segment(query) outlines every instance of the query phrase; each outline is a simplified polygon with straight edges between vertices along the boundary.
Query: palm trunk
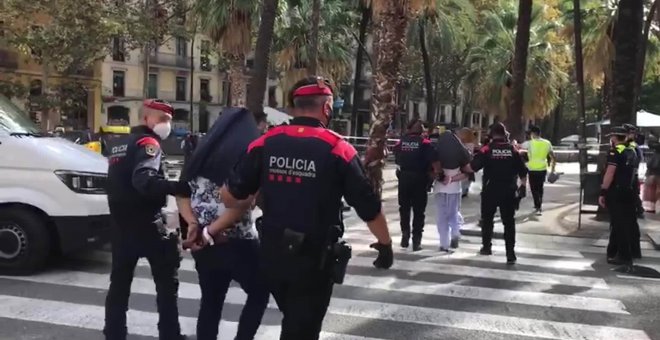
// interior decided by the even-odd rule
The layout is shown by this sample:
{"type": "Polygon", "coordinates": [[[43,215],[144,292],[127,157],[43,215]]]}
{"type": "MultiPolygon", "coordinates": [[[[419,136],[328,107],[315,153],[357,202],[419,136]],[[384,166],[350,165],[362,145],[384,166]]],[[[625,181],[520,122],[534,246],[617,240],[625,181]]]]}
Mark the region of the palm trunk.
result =
{"type": "Polygon", "coordinates": [[[369,23],[371,20],[371,9],[365,6],[361,6],[362,17],[360,22],[358,42],[359,47],[357,48],[355,73],[353,91],[351,118],[351,122],[353,134],[357,136],[358,128],[358,118],[357,120],[358,112],[358,95],[362,93],[360,86],[360,83],[362,78],[364,62],[364,56],[365,52],[363,48],[369,23]]]}
{"type": "Polygon", "coordinates": [[[559,136],[562,119],[565,102],[565,91],[561,89],[559,91],[559,97],[560,99],[558,104],[553,113],[552,135],[551,139],[553,145],[558,145],[560,140],[560,136],[559,136]]]}
{"type": "Polygon", "coordinates": [[[524,96],[527,62],[531,22],[532,4],[532,0],[520,0],[519,5],[514,57],[513,62],[513,79],[510,106],[506,124],[512,139],[522,140],[522,123],[524,96]]]}
{"type": "Polygon", "coordinates": [[[618,8],[618,16],[616,21],[614,30],[615,42],[615,53],[613,78],[614,84],[612,97],[613,105],[613,113],[611,117],[611,121],[612,127],[626,123],[634,123],[635,112],[634,104],[636,74],[631,70],[637,70],[638,53],[638,49],[641,37],[643,21],[643,0],[620,0],[618,8]]]}
{"type": "Polygon", "coordinates": [[[406,34],[409,17],[409,1],[395,0],[383,0],[380,5],[380,11],[374,13],[374,28],[375,32],[374,49],[376,56],[372,93],[372,122],[365,161],[369,177],[376,193],[380,194],[382,190],[382,170],[385,164],[384,160],[386,141],[386,133],[392,114],[397,112],[398,108],[396,97],[397,84],[400,76],[400,65],[406,50],[406,34]]]}
{"type": "Polygon", "coordinates": [[[270,54],[273,37],[274,25],[277,14],[277,9],[279,0],[265,0],[262,5],[261,12],[261,19],[255,49],[254,67],[251,79],[251,91],[247,103],[248,109],[254,114],[260,113],[263,109],[263,105],[264,95],[266,91],[267,82],[270,65],[270,54]]]}
{"type": "Polygon", "coordinates": [[[435,103],[434,96],[433,81],[431,71],[431,67],[430,63],[429,56],[426,44],[426,31],[425,33],[426,20],[422,18],[419,21],[419,32],[420,48],[422,55],[424,70],[424,74],[426,90],[427,112],[427,121],[435,121],[435,103]]]}
{"type": "Polygon", "coordinates": [[[311,19],[311,24],[312,26],[310,40],[309,62],[307,70],[309,76],[313,76],[317,75],[318,69],[318,55],[319,33],[320,18],[321,6],[321,0],[313,0],[313,5],[311,19]]]}
{"type": "Polygon", "coordinates": [[[637,108],[637,102],[638,102],[643,80],[645,67],[646,55],[650,30],[655,14],[658,10],[658,6],[660,6],[660,0],[655,0],[651,7],[645,23],[644,28],[639,46],[637,65],[636,74],[636,78],[634,92],[634,98],[635,102],[634,107],[636,111],[637,108]]]}
{"type": "Polygon", "coordinates": [[[244,55],[228,55],[230,60],[229,71],[229,75],[231,98],[231,105],[234,107],[243,107],[245,104],[245,96],[246,86],[244,72],[244,55]]]}

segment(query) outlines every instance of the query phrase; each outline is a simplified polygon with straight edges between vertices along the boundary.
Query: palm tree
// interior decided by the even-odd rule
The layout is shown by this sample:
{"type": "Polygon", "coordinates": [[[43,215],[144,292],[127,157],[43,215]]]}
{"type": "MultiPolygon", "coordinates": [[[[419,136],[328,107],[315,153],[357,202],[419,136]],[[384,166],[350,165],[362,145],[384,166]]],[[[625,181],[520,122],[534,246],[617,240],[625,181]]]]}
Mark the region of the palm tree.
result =
{"type": "MultiPolygon", "coordinates": [[[[424,83],[427,106],[427,119],[435,122],[435,116],[438,88],[433,85],[438,83],[442,80],[433,78],[439,72],[432,72],[433,66],[440,62],[463,54],[473,40],[473,35],[476,22],[476,14],[474,8],[469,0],[435,0],[435,6],[427,7],[416,20],[416,25],[410,25],[408,40],[411,47],[419,50],[423,62],[424,83]],[[431,52],[433,56],[434,62],[431,61],[431,52]]],[[[455,86],[455,90],[451,92],[457,93],[459,83],[455,86]]],[[[448,75],[444,74],[445,80],[448,75]]]]}
{"type": "Polygon", "coordinates": [[[611,124],[616,125],[634,122],[635,112],[635,106],[634,92],[636,76],[634,72],[637,68],[638,57],[637,57],[643,25],[643,0],[619,0],[617,19],[614,26],[614,31],[615,51],[613,75],[614,84],[612,98],[614,112],[611,118],[611,124]]]}
{"type": "Polygon", "coordinates": [[[343,82],[350,74],[353,57],[353,45],[345,42],[353,40],[351,32],[356,21],[357,16],[343,0],[327,0],[320,13],[318,43],[317,71],[311,72],[309,67],[313,65],[310,46],[313,38],[309,33],[311,29],[311,24],[307,18],[312,9],[313,3],[307,1],[293,7],[285,5],[288,14],[286,18],[281,18],[276,24],[273,50],[275,62],[278,70],[282,72],[281,77],[281,84],[284,88],[288,88],[301,78],[311,74],[323,76],[331,79],[336,83],[343,82]]]}
{"type": "Polygon", "coordinates": [[[406,50],[406,35],[409,22],[428,2],[416,0],[372,0],[374,36],[373,50],[375,66],[373,74],[371,109],[372,119],[370,133],[365,160],[368,175],[376,192],[380,194],[382,190],[382,170],[384,166],[385,147],[387,139],[386,134],[392,116],[398,112],[397,97],[397,85],[399,81],[401,63],[406,50]]]}
{"type": "Polygon", "coordinates": [[[522,128],[523,106],[528,54],[533,5],[532,0],[520,0],[518,8],[518,18],[516,28],[515,47],[512,68],[513,73],[512,80],[510,108],[507,118],[507,125],[512,137],[519,139],[522,137],[522,128]]]}
{"type": "MultiPolygon", "coordinates": [[[[511,106],[513,64],[515,45],[517,6],[511,2],[501,1],[499,8],[483,13],[483,26],[480,33],[484,38],[471,52],[468,62],[472,70],[465,80],[467,84],[476,89],[477,102],[482,109],[501,118],[507,117],[511,106]]],[[[570,53],[569,45],[553,38],[559,27],[556,22],[545,20],[543,6],[533,6],[530,23],[530,38],[522,102],[523,117],[530,119],[543,117],[553,110],[560,99],[559,93],[568,80],[568,76],[564,70],[569,66],[565,61],[570,53]]]]}
{"type": "Polygon", "coordinates": [[[255,0],[198,0],[195,11],[200,20],[200,26],[220,49],[222,53],[229,61],[229,79],[231,86],[230,94],[232,101],[232,106],[245,106],[246,78],[244,73],[245,67],[245,56],[252,50],[252,33],[253,17],[258,9],[259,1],[255,0]]]}
{"type": "Polygon", "coordinates": [[[261,18],[255,48],[255,52],[253,72],[251,78],[251,91],[248,95],[247,102],[248,109],[255,114],[262,112],[263,108],[263,99],[267,84],[268,75],[270,67],[270,60],[271,48],[274,32],[274,25],[278,14],[277,9],[279,4],[279,0],[263,0],[261,8],[261,18]]]}
{"type": "Polygon", "coordinates": [[[321,0],[313,0],[311,23],[311,30],[309,59],[308,74],[312,76],[317,74],[318,62],[318,55],[319,37],[321,9],[321,0]]]}

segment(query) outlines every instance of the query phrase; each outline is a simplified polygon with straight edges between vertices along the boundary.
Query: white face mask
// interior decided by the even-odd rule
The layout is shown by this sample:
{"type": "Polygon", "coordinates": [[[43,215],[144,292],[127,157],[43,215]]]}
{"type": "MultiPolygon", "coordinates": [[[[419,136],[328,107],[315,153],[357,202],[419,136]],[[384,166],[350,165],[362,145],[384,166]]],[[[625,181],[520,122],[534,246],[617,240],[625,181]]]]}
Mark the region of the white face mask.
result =
{"type": "Polygon", "coordinates": [[[153,130],[161,139],[165,139],[170,135],[172,128],[171,129],[171,125],[170,121],[165,123],[159,123],[154,126],[153,130]]]}

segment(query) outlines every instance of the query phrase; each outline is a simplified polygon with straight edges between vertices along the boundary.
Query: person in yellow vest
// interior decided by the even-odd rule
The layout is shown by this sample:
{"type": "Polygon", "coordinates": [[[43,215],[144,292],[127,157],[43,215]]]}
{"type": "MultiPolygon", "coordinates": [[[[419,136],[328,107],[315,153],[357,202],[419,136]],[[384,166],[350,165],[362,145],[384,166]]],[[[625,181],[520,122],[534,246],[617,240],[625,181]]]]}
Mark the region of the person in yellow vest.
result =
{"type": "Polygon", "coordinates": [[[544,185],[548,172],[549,165],[552,173],[555,171],[556,161],[553,151],[552,144],[547,140],[541,137],[541,131],[539,127],[531,126],[529,130],[530,139],[524,143],[521,148],[527,152],[528,160],[527,166],[529,171],[529,184],[534,203],[534,208],[537,215],[541,215],[543,199],[544,185]]]}

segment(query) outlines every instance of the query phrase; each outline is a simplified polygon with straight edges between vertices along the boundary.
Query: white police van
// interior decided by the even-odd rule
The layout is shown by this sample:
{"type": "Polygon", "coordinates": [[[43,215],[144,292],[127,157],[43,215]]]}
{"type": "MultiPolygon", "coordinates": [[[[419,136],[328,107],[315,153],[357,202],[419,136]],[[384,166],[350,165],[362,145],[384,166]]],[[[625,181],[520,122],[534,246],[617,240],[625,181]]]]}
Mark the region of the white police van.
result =
{"type": "Polygon", "coordinates": [[[0,273],[30,273],[42,267],[50,256],[75,251],[107,240],[110,232],[110,218],[105,189],[107,174],[107,159],[99,154],[64,139],[43,135],[21,110],[0,94],[0,273]]]}

